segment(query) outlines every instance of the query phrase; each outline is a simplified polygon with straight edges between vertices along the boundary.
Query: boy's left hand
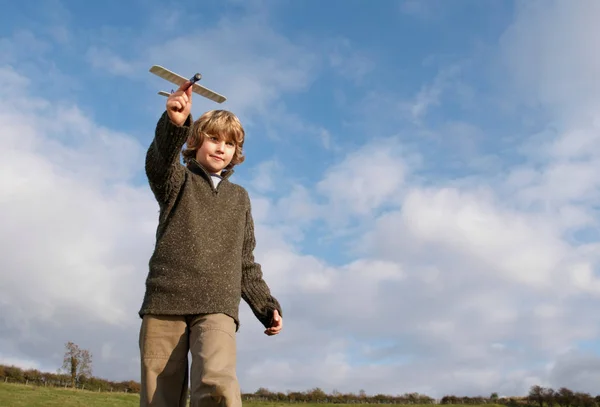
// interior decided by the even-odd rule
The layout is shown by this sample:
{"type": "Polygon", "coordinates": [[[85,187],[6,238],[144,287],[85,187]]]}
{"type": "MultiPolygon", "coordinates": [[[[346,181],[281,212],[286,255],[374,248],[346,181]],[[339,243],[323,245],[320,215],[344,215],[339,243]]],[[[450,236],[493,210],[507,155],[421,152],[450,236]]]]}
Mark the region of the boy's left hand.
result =
{"type": "Polygon", "coordinates": [[[271,326],[264,331],[265,334],[271,336],[278,334],[282,328],[282,318],[277,310],[275,310],[273,314],[273,316],[271,326]]]}

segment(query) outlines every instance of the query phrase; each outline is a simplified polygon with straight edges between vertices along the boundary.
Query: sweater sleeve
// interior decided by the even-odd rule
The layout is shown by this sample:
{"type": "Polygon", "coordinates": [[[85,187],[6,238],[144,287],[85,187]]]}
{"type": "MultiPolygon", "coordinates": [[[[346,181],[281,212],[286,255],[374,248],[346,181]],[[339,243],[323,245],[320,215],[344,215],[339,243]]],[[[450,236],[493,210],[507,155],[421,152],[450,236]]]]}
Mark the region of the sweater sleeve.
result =
{"type": "Polygon", "coordinates": [[[271,295],[270,289],[264,280],[261,266],[255,261],[253,252],[256,244],[253,219],[249,208],[247,213],[243,252],[242,267],[242,298],[247,302],[257,319],[267,328],[271,326],[272,319],[274,310],[277,310],[283,318],[283,314],[280,305],[277,299],[271,295]]]}
{"type": "Polygon", "coordinates": [[[159,203],[164,204],[172,195],[178,191],[183,181],[185,172],[183,166],[179,160],[179,154],[188,137],[192,123],[192,118],[190,114],[181,128],[173,124],[165,111],[160,118],[157,124],[155,132],[155,136],[147,151],[145,165],[146,172],[151,189],[159,203]]]}

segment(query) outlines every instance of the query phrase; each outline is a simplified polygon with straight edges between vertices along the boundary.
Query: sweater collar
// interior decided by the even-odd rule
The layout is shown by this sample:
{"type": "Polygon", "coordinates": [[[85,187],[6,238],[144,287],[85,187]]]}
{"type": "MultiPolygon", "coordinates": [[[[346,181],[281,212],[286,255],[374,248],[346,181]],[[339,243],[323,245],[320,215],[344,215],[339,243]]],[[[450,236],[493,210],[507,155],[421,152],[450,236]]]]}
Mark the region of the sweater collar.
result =
{"type": "MultiPolygon", "coordinates": [[[[188,168],[194,173],[202,176],[210,182],[212,182],[211,175],[196,159],[193,158],[188,161],[188,168]]],[[[228,179],[234,172],[233,168],[228,170],[223,170],[219,176],[224,180],[228,179]]]]}

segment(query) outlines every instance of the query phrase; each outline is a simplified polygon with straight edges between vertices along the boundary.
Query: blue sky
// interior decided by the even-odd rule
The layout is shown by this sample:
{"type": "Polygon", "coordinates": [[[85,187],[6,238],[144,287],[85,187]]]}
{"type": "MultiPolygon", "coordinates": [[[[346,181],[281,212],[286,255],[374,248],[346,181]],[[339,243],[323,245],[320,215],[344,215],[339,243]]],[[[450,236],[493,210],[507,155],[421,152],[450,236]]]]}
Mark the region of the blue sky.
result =
{"type": "Polygon", "coordinates": [[[257,255],[270,285],[285,308],[285,334],[267,339],[244,303],[239,338],[239,374],[243,389],[359,391],[391,393],[422,392],[437,397],[447,394],[524,394],[532,383],[594,392],[600,373],[598,315],[600,247],[598,243],[598,131],[600,124],[597,76],[600,65],[594,46],[600,9],[596,2],[536,1],[286,1],[229,1],[221,2],[134,1],[89,3],[59,1],[6,4],[0,22],[0,170],[3,175],[0,196],[6,225],[1,232],[3,285],[0,289],[0,361],[54,371],[60,364],[63,343],[72,340],[92,350],[96,375],[113,379],[138,379],[137,318],[158,212],[143,175],[143,157],[166,100],[155,93],[173,86],[147,72],[156,63],[188,76],[201,71],[203,84],[229,98],[222,106],[195,96],[193,115],[219,106],[238,113],[247,130],[246,159],[233,178],[250,191],[257,228],[257,255]]]}

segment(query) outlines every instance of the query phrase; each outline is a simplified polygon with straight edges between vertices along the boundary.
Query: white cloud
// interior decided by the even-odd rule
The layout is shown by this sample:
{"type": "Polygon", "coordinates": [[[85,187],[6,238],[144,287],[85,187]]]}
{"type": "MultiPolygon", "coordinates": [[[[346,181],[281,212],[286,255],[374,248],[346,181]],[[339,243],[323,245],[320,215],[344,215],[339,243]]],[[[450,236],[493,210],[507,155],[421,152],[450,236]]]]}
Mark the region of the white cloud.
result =
{"type": "MultiPolygon", "coordinates": [[[[5,216],[1,232],[3,281],[0,291],[3,322],[15,342],[34,342],[36,351],[41,345],[61,349],[63,341],[71,340],[68,333],[79,326],[97,326],[112,331],[134,326],[136,322],[135,310],[141,298],[145,259],[151,248],[156,209],[147,191],[129,185],[133,170],[142,163],[142,148],[128,136],[102,128],[86,117],[75,107],[46,101],[36,97],[30,81],[13,70],[4,68],[0,74],[0,83],[10,83],[8,87],[2,87],[0,126],[2,130],[0,157],[0,206],[5,216]],[[15,85],[19,87],[18,98],[10,89],[15,85]],[[44,338],[45,345],[40,344],[35,338],[44,338]],[[69,315],[70,320],[61,319],[69,315]]],[[[43,366],[51,366],[58,359],[43,357],[43,366]]],[[[96,340],[85,336],[85,347],[96,340]]],[[[71,336],[82,338],[81,333],[71,336]]]]}
{"type": "Polygon", "coordinates": [[[442,189],[431,191],[410,191],[403,205],[402,219],[410,234],[422,244],[440,244],[456,253],[482,261],[489,272],[499,271],[507,277],[526,283],[541,285],[552,284],[556,265],[564,255],[567,247],[554,232],[552,224],[545,218],[537,219],[533,216],[505,210],[495,207],[493,200],[484,194],[463,193],[450,189],[442,189]]]}
{"type": "Polygon", "coordinates": [[[251,183],[252,187],[258,191],[263,192],[273,191],[275,187],[275,179],[279,177],[283,168],[279,162],[274,160],[269,161],[264,161],[260,163],[252,169],[255,171],[251,183]]]}
{"type": "Polygon", "coordinates": [[[416,96],[409,109],[413,119],[416,122],[420,122],[426,114],[429,109],[440,104],[442,94],[451,84],[454,79],[460,72],[460,66],[451,66],[440,70],[432,82],[422,87],[416,96]]]}
{"type": "Polygon", "coordinates": [[[374,211],[387,204],[392,204],[397,202],[409,170],[405,163],[407,154],[402,150],[402,146],[393,139],[381,139],[375,137],[371,140],[367,140],[360,149],[348,153],[345,159],[325,172],[322,180],[317,183],[316,187],[319,193],[328,199],[327,217],[334,220],[354,215],[365,216],[372,215],[374,211]]]}
{"type": "Polygon", "coordinates": [[[600,3],[593,0],[584,0],[574,3],[562,0],[542,1],[518,1],[518,11],[514,22],[503,35],[500,43],[503,60],[514,80],[514,87],[510,88],[514,98],[517,95],[534,105],[549,109],[556,120],[571,117],[577,117],[589,120],[589,115],[596,116],[599,104],[597,96],[600,92],[600,85],[597,79],[600,68],[600,57],[596,51],[595,40],[600,34],[600,28],[596,22],[600,12],[600,3]]]}

